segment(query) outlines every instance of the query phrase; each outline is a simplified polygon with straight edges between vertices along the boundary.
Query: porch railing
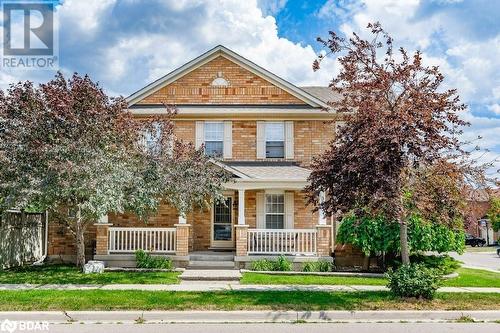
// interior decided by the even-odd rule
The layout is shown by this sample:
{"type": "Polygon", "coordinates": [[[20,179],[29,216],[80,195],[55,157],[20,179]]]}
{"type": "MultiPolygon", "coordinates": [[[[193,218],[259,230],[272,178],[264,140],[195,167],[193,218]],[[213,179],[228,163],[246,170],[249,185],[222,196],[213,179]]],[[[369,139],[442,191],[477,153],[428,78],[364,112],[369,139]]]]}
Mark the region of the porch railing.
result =
{"type": "Polygon", "coordinates": [[[317,233],[316,229],[248,229],[248,254],[280,254],[303,255],[315,255],[317,250],[317,233]]]}
{"type": "Polygon", "coordinates": [[[108,252],[113,253],[131,253],[137,250],[142,250],[154,253],[175,253],[176,235],[176,228],[147,228],[109,227],[109,233],[108,252]]]}

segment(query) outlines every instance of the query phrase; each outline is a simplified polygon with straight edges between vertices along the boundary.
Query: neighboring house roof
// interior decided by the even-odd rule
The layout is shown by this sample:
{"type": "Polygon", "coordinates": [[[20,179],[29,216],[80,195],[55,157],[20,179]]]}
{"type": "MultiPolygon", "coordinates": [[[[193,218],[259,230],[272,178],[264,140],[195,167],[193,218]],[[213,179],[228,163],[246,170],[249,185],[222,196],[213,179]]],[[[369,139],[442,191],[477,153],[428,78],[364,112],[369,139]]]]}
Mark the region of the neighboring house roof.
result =
{"type": "Polygon", "coordinates": [[[253,73],[261,77],[311,106],[323,108],[329,108],[326,102],[321,99],[283,79],[243,57],[231,50],[221,45],[218,45],[210,50],[157,80],[129,96],[126,100],[131,105],[141,101],[144,97],[153,93],[164,87],[197,68],[220,56],[224,57],[253,73]]]}
{"type": "Polygon", "coordinates": [[[305,91],[326,103],[340,100],[341,96],[341,95],[333,91],[331,87],[315,86],[302,86],[301,89],[305,91]]]}

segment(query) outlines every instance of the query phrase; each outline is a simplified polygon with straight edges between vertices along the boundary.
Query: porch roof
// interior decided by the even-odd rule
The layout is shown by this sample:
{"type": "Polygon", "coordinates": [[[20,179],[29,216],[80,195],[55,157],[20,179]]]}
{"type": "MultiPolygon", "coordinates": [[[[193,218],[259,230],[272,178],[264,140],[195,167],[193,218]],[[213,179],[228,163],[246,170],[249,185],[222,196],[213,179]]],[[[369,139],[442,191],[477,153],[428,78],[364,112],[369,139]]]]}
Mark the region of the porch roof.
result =
{"type": "Polygon", "coordinates": [[[227,188],[242,189],[288,188],[293,189],[302,189],[308,184],[307,180],[311,172],[310,170],[299,166],[295,162],[261,161],[233,161],[231,162],[224,162],[219,164],[224,168],[235,175],[234,183],[227,184],[227,188]]]}

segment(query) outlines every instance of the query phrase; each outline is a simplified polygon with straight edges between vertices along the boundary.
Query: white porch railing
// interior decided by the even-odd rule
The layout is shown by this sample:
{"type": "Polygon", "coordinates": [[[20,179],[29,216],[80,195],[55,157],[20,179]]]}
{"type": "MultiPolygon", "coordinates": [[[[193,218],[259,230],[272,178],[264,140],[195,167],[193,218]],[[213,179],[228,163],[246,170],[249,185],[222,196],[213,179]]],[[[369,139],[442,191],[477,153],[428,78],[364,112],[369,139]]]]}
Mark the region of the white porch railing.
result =
{"type": "Polygon", "coordinates": [[[248,254],[280,254],[303,255],[316,255],[317,247],[317,233],[316,229],[248,229],[248,254]]]}
{"type": "Polygon", "coordinates": [[[142,250],[155,253],[175,253],[176,235],[176,228],[157,228],[109,227],[108,252],[113,253],[130,253],[138,250],[142,250]]]}

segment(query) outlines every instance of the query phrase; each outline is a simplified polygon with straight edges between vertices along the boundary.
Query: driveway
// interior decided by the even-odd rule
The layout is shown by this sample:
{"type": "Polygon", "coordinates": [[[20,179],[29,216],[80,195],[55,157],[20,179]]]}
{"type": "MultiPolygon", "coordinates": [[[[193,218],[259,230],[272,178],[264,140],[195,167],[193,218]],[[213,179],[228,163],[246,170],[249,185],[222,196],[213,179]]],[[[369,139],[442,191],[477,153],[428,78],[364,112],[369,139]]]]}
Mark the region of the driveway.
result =
{"type": "Polygon", "coordinates": [[[479,252],[473,251],[466,251],[464,254],[460,255],[454,252],[449,253],[449,255],[458,260],[462,262],[464,267],[489,269],[496,271],[500,271],[500,257],[496,253],[496,247],[492,247],[490,252],[489,250],[479,252]]]}

